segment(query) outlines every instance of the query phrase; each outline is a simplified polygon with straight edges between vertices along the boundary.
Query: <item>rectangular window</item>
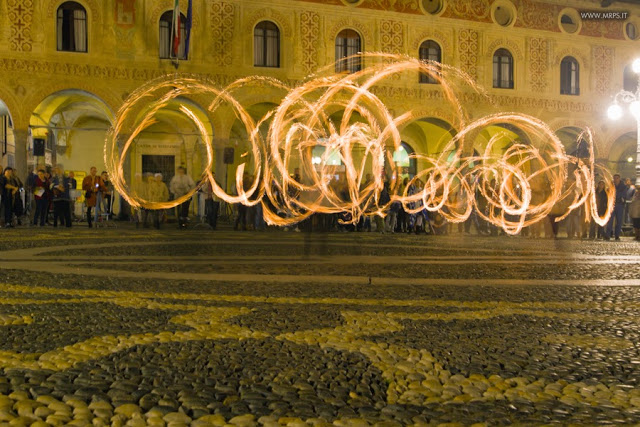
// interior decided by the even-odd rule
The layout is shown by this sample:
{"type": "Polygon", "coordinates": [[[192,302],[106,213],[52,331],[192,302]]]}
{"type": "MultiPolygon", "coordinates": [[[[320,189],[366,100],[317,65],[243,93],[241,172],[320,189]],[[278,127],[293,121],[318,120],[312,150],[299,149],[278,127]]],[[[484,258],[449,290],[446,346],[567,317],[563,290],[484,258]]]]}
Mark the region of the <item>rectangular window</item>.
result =
{"type": "Polygon", "coordinates": [[[163,181],[168,184],[175,174],[175,156],[171,155],[142,155],[142,174],[151,173],[151,174],[160,173],[163,175],[163,181]]]}
{"type": "Polygon", "coordinates": [[[266,67],[279,67],[279,36],[278,32],[272,29],[267,29],[266,34],[266,67]]]}
{"type": "Polygon", "coordinates": [[[512,67],[512,63],[511,58],[502,56],[494,56],[493,65],[493,87],[498,88],[506,88],[511,89],[513,88],[512,67]]]}
{"type": "Polygon", "coordinates": [[[357,55],[360,51],[360,38],[347,38],[347,45],[346,56],[354,56],[349,59],[347,64],[347,68],[350,73],[354,73],[360,71],[361,67],[360,66],[361,59],[359,55],[357,55]]]}
{"type": "Polygon", "coordinates": [[[86,12],[83,10],[73,10],[73,25],[74,29],[73,33],[74,37],[74,47],[76,52],[87,52],[87,35],[86,16],[86,12]]]}
{"type": "MultiPolygon", "coordinates": [[[[431,47],[421,48],[419,52],[420,59],[438,62],[441,62],[440,50],[433,46],[429,46],[431,47]]],[[[435,76],[428,74],[424,73],[420,73],[419,83],[428,84],[435,84],[439,83],[435,76]]],[[[437,74],[440,75],[439,69],[437,74]]]]}
{"type": "Polygon", "coordinates": [[[8,150],[8,116],[0,116],[0,143],[2,146],[2,155],[6,155],[8,150]]]}
{"type": "Polygon", "coordinates": [[[171,29],[170,27],[171,23],[165,20],[161,20],[159,30],[159,57],[162,59],[166,59],[170,58],[171,42],[171,29]]]}
{"type": "Polygon", "coordinates": [[[578,65],[574,62],[565,61],[561,63],[561,94],[572,95],[579,95],[579,72],[578,65]]]}
{"type": "Polygon", "coordinates": [[[261,29],[256,29],[254,36],[254,66],[262,66],[266,63],[264,46],[265,44],[265,32],[261,29]]]}
{"type": "Polygon", "coordinates": [[[86,11],[78,9],[67,9],[59,8],[57,18],[57,50],[61,51],[78,52],[87,52],[87,28],[86,11]]]}

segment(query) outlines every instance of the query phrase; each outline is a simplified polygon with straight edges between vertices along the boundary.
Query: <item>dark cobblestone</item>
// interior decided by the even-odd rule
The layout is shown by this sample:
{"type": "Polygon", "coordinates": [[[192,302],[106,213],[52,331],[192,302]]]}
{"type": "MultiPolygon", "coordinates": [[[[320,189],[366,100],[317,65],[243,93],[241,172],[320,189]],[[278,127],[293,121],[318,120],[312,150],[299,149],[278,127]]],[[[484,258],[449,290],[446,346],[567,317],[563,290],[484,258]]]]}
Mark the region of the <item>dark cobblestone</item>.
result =
{"type": "Polygon", "coordinates": [[[139,333],[186,330],[191,328],[169,322],[169,318],[184,312],[125,308],[113,304],[99,303],[22,305],[8,305],[0,306],[0,314],[30,315],[33,319],[33,324],[21,325],[0,326],[0,350],[8,350],[27,353],[40,353],[102,335],[127,335],[139,333]]]}
{"type": "MultiPolygon", "coordinates": [[[[0,269],[0,351],[0,394],[14,398],[79,400],[112,409],[94,410],[112,424],[113,407],[135,404],[140,411],[194,419],[214,413],[226,420],[243,415],[310,418],[322,417],[331,422],[345,417],[396,425],[449,423],[501,425],[580,424],[640,424],[640,286],[466,285],[465,279],[557,280],[619,280],[640,278],[639,265],[625,263],[625,256],[638,256],[638,246],[629,241],[618,243],[514,239],[348,234],[307,237],[294,234],[222,233],[221,241],[205,242],[201,233],[134,233],[124,230],[120,241],[107,230],[99,230],[109,238],[89,238],[90,243],[114,242],[100,250],[106,261],[86,264],[116,272],[120,270],[198,272],[406,277],[406,285],[330,283],[277,283],[147,279],[81,274],[84,268],[77,264],[66,274],[0,269]],[[532,257],[525,263],[493,263],[427,264],[367,263],[367,256],[494,256],[507,261],[518,255],[532,257]],[[242,261],[243,256],[278,255],[300,260],[305,250],[312,255],[361,255],[366,261],[343,265],[303,263],[263,263],[258,257],[242,261]],[[243,262],[207,266],[134,258],[144,255],[211,257],[225,255],[243,262]],[[463,279],[455,286],[412,285],[412,278],[463,279]],[[84,357],[93,350],[86,345],[76,355],[67,346],[90,339],[100,348],[99,356],[84,357]],[[43,352],[79,357],[75,364],[37,358],[43,352]],[[108,261],[110,255],[131,255],[130,265],[108,261]],[[482,393],[495,382],[501,401],[482,393]],[[527,394],[527,388],[538,382],[552,388],[527,394]],[[53,294],[27,291],[31,286],[50,288],[53,294]],[[46,367],[55,361],[56,370],[32,368],[36,360],[46,367]],[[590,264],[576,254],[598,257],[598,263],[590,264]],[[171,244],[171,240],[195,240],[190,244],[171,244]],[[603,394],[593,401],[589,387],[603,394]],[[143,247],[127,244],[138,242],[159,243],[143,247]],[[439,396],[440,404],[425,400],[431,395],[439,396]],[[27,292],[21,293],[10,285],[23,285],[27,292]],[[73,298],[88,302],[53,302],[73,298]],[[116,298],[124,290],[132,297],[116,298]],[[114,342],[112,336],[123,336],[122,342],[114,342]],[[602,255],[614,256],[604,263],[602,255]]],[[[0,238],[4,250],[81,243],[77,240],[43,233],[41,241],[0,238]]],[[[86,255],[86,250],[49,251],[53,263],[64,264],[65,256],[86,255]]]]}

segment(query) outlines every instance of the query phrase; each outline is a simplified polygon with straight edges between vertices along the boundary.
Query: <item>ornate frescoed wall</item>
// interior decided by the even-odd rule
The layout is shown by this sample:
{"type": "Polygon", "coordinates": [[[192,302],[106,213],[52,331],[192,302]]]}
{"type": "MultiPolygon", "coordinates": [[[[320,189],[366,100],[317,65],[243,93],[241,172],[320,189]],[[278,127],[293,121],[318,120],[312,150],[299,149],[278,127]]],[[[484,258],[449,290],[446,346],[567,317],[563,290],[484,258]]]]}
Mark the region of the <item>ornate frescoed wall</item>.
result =
{"type": "MultiPolygon", "coordinates": [[[[29,155],[30,134],[52,134],[50,151],[68,154],[68,149],[54,146],[63,142],[88,159],[73,159],[73,164],[103,167],[101,141],[116,112],[131,93],[150,79],[175,73],[196,75],[222,87],[242,77],[257,75],[276,78],[292,86],[334,62],[337,33],[350,28],[361,36],[362,50],[418,57],[421,43],[432,39],[440,46],[443,63],[460,68],[485,88],[489,99],[472,92],[460,94],[471,119],[497,111],[512,111],[530,114],[556,128],[557,122],[572,126],[587,123],[595,132],[598,156],[614,169],[617,160],[608,158],[616,141],[633,129],[632,125],[608,123],[605,112],[613,96],[623,86],[623,70],[633,58],[638,46],[629,24],[640,33],[640,6],[618,3],[602,10],[597,2],[590,2],[590,10],[629,12],[628,19],[586,19],[575,23],[575,33],[567,25],[565,15],[575,18],[586,7],[583,0],[445,0],[439,1],[405,0],[273,0],[266,4],[250,0],[194,0],[191,45],[188,60],[180,61],[177,70],[170,59],[159,59],[160,16],[171,9],[173,1],[129,0],[76,0],[86,13],[86,52],[59,51],[58,10],[67,3],[62,0],[0,0],[0,97],[3,107],[0,114],[10,117],[10,137],[16,147],[2,157],[3,166],[10,161],[23,171],[31,164],[44,161],[29,155]],[[279,67],[254,67],[254,28],[264,20],[273,22],[279,30],[279,67]],[[493,88],[493,56],[497,49],[507,49],[513,57],[513,89],[493,88]],[[580,95],[560,95],[560,61],[567,55],[575,57],[580,66],[580,95]],[[77,149],[80,144],[91,145],[91,150],[77,149]],[[90,97],[92,106],[88,109],[85,97],[90,97]]],[[[397,117],[407,111],[419,111],[422,119],[454,116],[438,84],[420,84],[417,77],[402,76],[389,80],[373,90],[397,117]]],[[[225,147],[240,147],[243,142],[233,131],[236,116],[222,112],[212,119],[215,150],[219,155],[225,147]]],[[[237,95],[251,105],[277,102],[283,94],[275,89],[251,90],[244,94],[240,88],[237,95]]],[[[416,151],[431,152],[434,136],[417,132],[429,132],[429,126],[405,126],[416,151]]],[[[191,134],[194,129],[175,127],[176,136],[165,133],[159,138],[180,140],[178,133],[191,134]]],[[[186,15],[188,1],[181,0],[181,12],[186,15]]]]}

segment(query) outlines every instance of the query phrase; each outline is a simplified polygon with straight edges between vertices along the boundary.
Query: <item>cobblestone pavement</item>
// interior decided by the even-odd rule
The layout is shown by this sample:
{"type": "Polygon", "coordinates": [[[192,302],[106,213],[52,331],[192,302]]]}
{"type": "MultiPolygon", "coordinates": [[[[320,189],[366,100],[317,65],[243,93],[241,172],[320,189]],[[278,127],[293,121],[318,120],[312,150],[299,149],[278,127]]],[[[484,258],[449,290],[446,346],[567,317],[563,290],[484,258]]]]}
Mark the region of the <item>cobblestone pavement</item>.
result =
{"type": "Polygon", "coordinates": [[[145,232],[125,228],[93,231],[78,228],[73,230],[2,230],[0,241],[0,422],[15,425],[225,425],[281,424],[392,425],[460,423],[465,424],[640,424],[640,245],[630,240],[603,242],[490,237],[380,235],[368,233],[326,235],[282,232],[250,233],[212,232],[204,230],[145,232]]]}

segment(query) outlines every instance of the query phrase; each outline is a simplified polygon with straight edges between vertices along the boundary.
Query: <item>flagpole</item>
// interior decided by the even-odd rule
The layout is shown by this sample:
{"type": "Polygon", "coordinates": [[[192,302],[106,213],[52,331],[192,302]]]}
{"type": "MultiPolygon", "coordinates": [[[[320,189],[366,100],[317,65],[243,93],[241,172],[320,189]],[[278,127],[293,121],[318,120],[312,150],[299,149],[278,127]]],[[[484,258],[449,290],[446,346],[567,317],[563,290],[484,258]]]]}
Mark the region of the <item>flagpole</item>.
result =
{"type": "Polygon", "coordinates": [[[175,0],[174,7],[172,25],[171,52],[172,64],[175,68],[177,72],[179,65],[179,56],[180,34],[180,13],[179,0],[175,0]]]}

